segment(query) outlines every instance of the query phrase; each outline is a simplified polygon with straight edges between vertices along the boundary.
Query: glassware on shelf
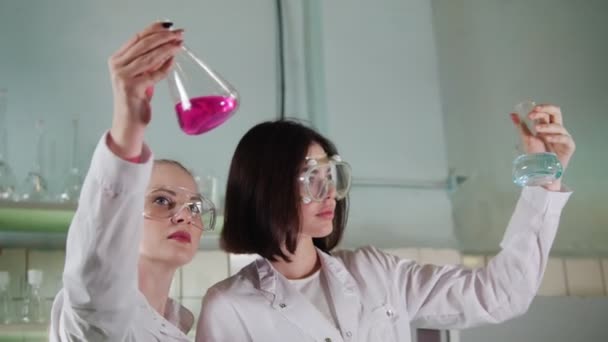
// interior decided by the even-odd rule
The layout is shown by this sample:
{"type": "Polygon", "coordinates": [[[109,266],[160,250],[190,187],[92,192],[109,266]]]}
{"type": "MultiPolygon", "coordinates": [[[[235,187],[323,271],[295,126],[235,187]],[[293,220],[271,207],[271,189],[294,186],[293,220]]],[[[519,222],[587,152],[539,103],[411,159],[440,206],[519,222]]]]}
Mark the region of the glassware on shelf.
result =
{"type": "Polygon", "coordinates": [[[213,202],[216,208],[220,208],[222,203],[219,203],[219,193],[218,189],[219,185],[219,181],[212,171],[208,171],[203,174],[202,177],[197,175],[194,180],[198,183],[199,190],[206,198],[213,202]]]}
{"type": "Polygon", "coordinates": [[[17,180],[8,161],[8,140],[7,117],[7,113],[8,93],[6,89],[0,89],[0,200],[11,200],[15,196],[17,180]]]}
{"type": "MultiPolygon", "coordinates": [[[[523,151],[520,144],[518,144],[518,150],[519,154],[513,162],[512,178],[515,184],[522,187],[527,186],[540,186],[549,184],[560,178],[563,172],[563,168],[556,154],[552,152],[532,153],[527,153],[523,151]]],[[[532,134],[537,135],[534,126],[535,123],[528,118],[528,114],[533,110],[536,105],[534,101],[524,101],[515,106],[515,111],[519,116],[521,121],[525,123],[532,134]]]]}
{"type": "Polygon", "coordinates": [[[9,294],[10,276],[9,272],[5,271],[0,271],[0,324],[8,324],[12,322],[11,316],[11,312],[10,307],[11,299],[9,294]]]}
{"type": "Polygon", "coordinates": [[[44,150],[46,146],[44,122],[43,120],[37,120],[35,124],[36,134],[36,153],[33,165],[31,169],[27,174],[25,179],[19,186],[17,193],[17,200],[25,202],[43,202],[47,200],[48,193],[47,182],[44,176],[44,159],[45,155],[44,150]]]}
{"type": "Polygon", "coordinates": [[[174,65],[167,79],[171,96],[173,100],[181,130],[189,135],[198,135],[209,131],[219,126],[228,120],[236,111],[239,105],[239,97],[237,91],[217,73],[198,57],[184,44],[181,51],[175,56],[174,65]]]}
{"type": "Polygon", "coordinates": [[[79,146],[80,142],[79,137],[79,120],[78,116],[75,116],[72,121],[72,130],[73,134],[72,139],[72,145],[70,167],[68,172],[65,178],[60,192],[58,196],[58,201],[62,203],[77,203],[83,183],[83,175],[81,170],[79,167],[79,146]]]}
{"type": "Polygon", "coordinates": [[[41,270],[31,269],[27,271],[27,292],[24,298],[22,310],[22,322],[27,323],[43,323],[45,320],[44,300],[41,294],[41,287],[43,279],[43,273],[41,270]]]}

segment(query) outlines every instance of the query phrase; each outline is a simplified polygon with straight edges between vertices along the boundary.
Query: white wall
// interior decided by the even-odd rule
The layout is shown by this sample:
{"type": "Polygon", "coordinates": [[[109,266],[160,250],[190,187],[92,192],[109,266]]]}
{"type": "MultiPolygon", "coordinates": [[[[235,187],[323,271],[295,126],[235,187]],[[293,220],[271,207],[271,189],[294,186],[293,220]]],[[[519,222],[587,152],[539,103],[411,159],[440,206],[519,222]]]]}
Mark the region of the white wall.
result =
{"type": "Polygon", "coordinates": [[[456,231],[464,249],[468,251],[495,251],[514,206],[518,190],[511,182],[511,163],[515,155],[516,133],[509,120],[508,114],[515,104],[527,98],[560,105],[563,109],[566,126],[577,141],[577,151],[565,176],[565,183],[576,191],[565,209],[554,249],[556,253],[570,255],[608,255],[608,214],[605,203],[605,194],[608,189],[608,164],[605,149],[608,144],[607,86],[608,66],[605,61],[608,47],[604,42],[608,31],[608,2],[597,0],[580,3],[564,0],[538,0],[533,2],[522,0],[434,0],[433,16],[437,38],[442,99],[445,122],[449,165],[472,177],[453,198],[456,231]]]}
{"type": "MultiPolygon", "coordinates": [[[[369,178],[390,182],[398,180],[425,181],[444,181],[448,172],[437,65],[437,52],[433,34],[431,6],[429,1],[386,1],[380,3],[365,1],[322,1],[318,9],[322,31],[320,43],[323,78],[317,86],[325,90],[324,98],[319,101],[325,107],[313,122],[336,142],[344,158],[352,164],[354,179],[369,178]]],[[[433,245],[437,247],[454,245],[451,205],[445,190],[419,190],[377,187],[359,187],[356,182],[352,192],[350,221],[344,244],[355,245],[368,243],[386,247],[433,245]]]]}

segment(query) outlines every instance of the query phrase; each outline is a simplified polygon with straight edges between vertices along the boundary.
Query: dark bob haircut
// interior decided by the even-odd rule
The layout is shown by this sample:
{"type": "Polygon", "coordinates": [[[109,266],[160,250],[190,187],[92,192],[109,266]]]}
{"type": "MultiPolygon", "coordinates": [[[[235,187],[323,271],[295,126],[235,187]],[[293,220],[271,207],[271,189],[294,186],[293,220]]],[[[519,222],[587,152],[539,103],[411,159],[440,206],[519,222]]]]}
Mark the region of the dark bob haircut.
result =
{"type": "MultiPolygon", "coordinates": [[[[298,178],[309,147],[314,143],[320,144],[328,156],[339,154],[332,142],[314,130],[298,122],[291,120],[277,120],[256,125],[245,134],[238,144],[231,163],[227,185],[223,228],[221,234],[221,246],[226,252],[241,254],[258,254],[263,257],[275,261],[278,257],[290,261],[281,248],[283,244],[290,253],[294,253],[297,245],[297,239],[300,232],[300,207],[302,203],[298,178]]],[[[347,220],[348,198],[336,202],[332,233],[325,237],[313,239],[315,246],[328,254],[341,240],[347,220]]]]}

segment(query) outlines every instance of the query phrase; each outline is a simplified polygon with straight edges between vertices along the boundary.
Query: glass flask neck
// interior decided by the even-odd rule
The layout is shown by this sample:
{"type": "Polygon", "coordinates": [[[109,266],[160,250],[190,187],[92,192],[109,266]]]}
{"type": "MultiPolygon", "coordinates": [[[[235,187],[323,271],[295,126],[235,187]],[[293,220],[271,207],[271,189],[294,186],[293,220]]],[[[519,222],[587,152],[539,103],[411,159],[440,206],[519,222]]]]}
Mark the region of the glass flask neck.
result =
{"type": "Polygon", "coordinates": [[[8,139],[7,118],[6,120],[7,114],[7,93],[5,89],[0,89],[0,164],[8,159],[8,139]]]}

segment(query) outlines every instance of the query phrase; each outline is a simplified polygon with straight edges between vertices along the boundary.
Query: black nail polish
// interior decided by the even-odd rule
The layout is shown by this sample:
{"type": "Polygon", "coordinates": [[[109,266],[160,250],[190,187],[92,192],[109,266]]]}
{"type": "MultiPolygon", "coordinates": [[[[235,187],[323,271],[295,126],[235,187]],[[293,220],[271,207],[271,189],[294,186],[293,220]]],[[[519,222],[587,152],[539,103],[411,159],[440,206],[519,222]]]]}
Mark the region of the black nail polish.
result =
{"type": "Polygon", "coordinates": [[[163,28],[166,28],[167,29],[172,27],[173,25],[173,23],[171,22],[163,22],[162,24],[163,28]]]}

